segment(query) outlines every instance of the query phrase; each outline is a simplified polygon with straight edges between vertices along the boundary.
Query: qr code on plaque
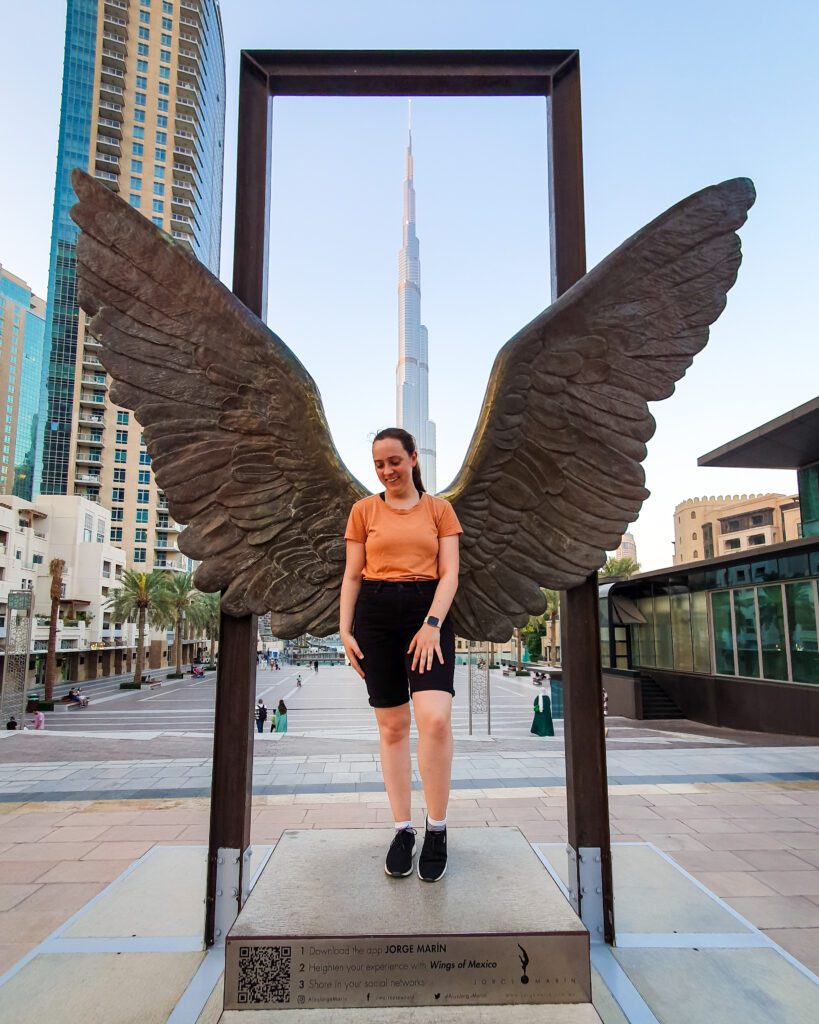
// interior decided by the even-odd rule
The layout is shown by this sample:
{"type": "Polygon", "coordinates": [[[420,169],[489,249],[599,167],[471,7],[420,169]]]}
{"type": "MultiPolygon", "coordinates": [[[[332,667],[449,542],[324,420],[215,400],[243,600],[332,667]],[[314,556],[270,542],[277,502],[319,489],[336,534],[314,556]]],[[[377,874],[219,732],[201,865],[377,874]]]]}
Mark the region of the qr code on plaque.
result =
{"type": "Polygon", "coordinates": [[[238,999],[239,1004],[290,1003],[291,946],[239,946],[238,999]]]}

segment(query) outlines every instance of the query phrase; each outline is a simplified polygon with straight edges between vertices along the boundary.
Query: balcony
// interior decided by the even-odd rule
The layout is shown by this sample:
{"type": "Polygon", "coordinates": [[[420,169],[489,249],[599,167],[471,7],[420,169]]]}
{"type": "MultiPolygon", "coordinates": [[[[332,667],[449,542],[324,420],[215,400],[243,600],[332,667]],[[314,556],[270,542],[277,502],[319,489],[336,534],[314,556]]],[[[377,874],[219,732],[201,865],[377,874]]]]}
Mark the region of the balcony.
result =
{"type": "Polygon", "coordinates": [[[100,91],[101,97],[108,99],[112,97],[116,100],[122,99],[124,95],[124,89],[121,85],[101,81],[100,86],[100,91]]]}
{"type": "MultiPolygon", "coordinates": [[[[101,393],[96,393],[82,392],[80,396],[80,405],[83,406],[90,407],[103,406],[105,402],[105,396],[101,393]]],[[[101,174],[105,172],[97,172],[101,174]]]]}
{"type": "MultiPolygon", "coordinates": [[[[107,31],[107,30],[102,33],[103,40],[112,45],[119,48],[121,47],[123,54],[127,51],[127,37],[117,32],[107,31]]],[[[109,54],[114,51],[108,50],[109,54]]]]}
{"type": "Polygon", "coordinates": [[[103,439],[102,433],[93,433],[79,432],[77,436],[78,443],[96,447],[103,448],[105,443],[103,439]]]}
{"type": "MultiPolygon", "coordinates": [[[[191,33],[179,30],[179,39],[198,48],[200,45],[200,41],[199,36],[191,33]]],[[[184,17],[180,21],[184,23],[184,17]]]]}
{"type": "Polygon", "coordinates": [[[95,163],[102,169],[107,169],[117,173],[119,172],[119,158],[120,157],[97,151],[95,155],[95,163]]]}
{"type": "MultiPolygon", "coordinates": [[[[99,486],[101,483],[101,479],[99,475],[89,474],[78,474],[75,475],[75,482],[79,483],[90,484],[99,486]]],[[[84,496],[90,497],[90,495],[86,495],[84,496]]]]}
{"type": "Polygon", "coordinates": [[[84,340],[84,345],[86,349],[93,350],[101,350],[102,346],[101,342],[89,333],[86,333],[84,340]]]}
{"type": "MultiPolygon", "coordinates": [[[[177,524],[168,520],[159,520],[157,523],[155,528],[157,532],[164,532],[177,534],[181,532],[182,528],[177,524]]],[[[158,541],[156,546],[159,546],[158,541]]]]}
{"type": "Polygon", "coordinates": [[[182,198],[172,194],[171,199],[174,208],[179,208],[183,211],[188,210],[192,215],[195,211],[195,207],[193,202],[187,199],[182,198]]]}
{"type": "MultiPolygon", "coordinates": [[[[116,136],[118,143],[122,136],[122,123],[118,121],[109,118],[98,116],[97,123],[99,128],[104,133],[111,133],[116,136]]],[[[99,142],[100,136],[97,137],[99,142]]]]}
{"type": "Polygon", "coordinates": [[[181,96],[177,94],[176,100],[177,108],[182,108],[183,113],[187,112],[193,114],[198,114],[198,108],[196,103],[192,100],[181,96]]]}
{"type": "Polygon", "coordinates": [[[95,170],[94,177],[113,190],[113,191],[119,192],[118,175],[104,170],[95,170]]]}
{"type": "Polygon", "coordinates": [[[184,190],[189,193],[192,197],[195,195],[192,183],[174,178],[172,182],[173,189],[184,190]]]}
{"type": "MultiPolygon", "coordinates": [[[[188,59],[199,62],[199,56],[197,52],[193,50],[189,50],[180,46],[179,51],[179,55],[188,59]]],[[[187,38],[183,33],[180,33],[180,39],[187,38]]],[[[191,40],[195,42],[197,40],[191,40]]]]}
{"type": "MultiPolygon", "coordinates": [[[[101,465],[102,459],[100,453],[97,451],[90,451],[78,450],[75,461],[79,465],[101,465]]],[[[101,439],[98,444],[102,444],[101,439]]]]}
{"type": "Polygon", "coordinates": [[[192,158],[196,158],[196,152],[190,147],[182,145],[175,145],[173,151],[175,155],[183,157],[192,158]]]}
{"type": "Polygon", "coordinates": [[[111,118],[111,120],[117,120],[120,122],[123,120],[122,113],[123,108],[121,104],[102,99],[99,99],[99,107],[101,111],[105,111],[109,114],[116,114],[120,115],[117,119],[111,118]]]}
{"type": "MultiPolygon", "coordinates": [[[[125,53],[103,47],[101,51],[103,66],[103,70],[108,70],[111,64],[118,69],[125,63],[125,53]]],[[[124,46],[125,46],[125,38],[117,36],[112,38],[124,46]]],[[[110,34],[103,33],[103,38],[109,38],[110,34]]]]}
{"type": "Polygon", "coordinates": [[[180,175],[185,175],[189,177],[191,181],[193,181],[194,175],[194,167],[191,165],[174,162],[173,165],[173,170],[180,175]]]}
{"type": "Polygon", "coordinates": [[[110,14],[106,11],[104,14],[104,23],[110,26],[127,27],[128,23],[127,19],[124,19],[116,15],[110,14]]]}
{"type": "Polygon", "coordinates": [[[128,8],[128,3],[123,0],[105,0],[105,5],[112,8],[122,10],[127,12],[128,8]]]}
{"type": "Polygon", "coordinates": [[[84,366],[101,367],[103,366],[99,358],[95,355],[84,350],[82,358],[82,362],[84,366]]]}
{"type": "Polygon", "coordinates": [[[120,139],[100,133],[97,134],[97,147],[107,153],[111,149],[114,155],[118,157],[121,151],[121,146],[120,139]]]}
{"type": "Polygon", "coordinates": [[[193,247],[191,243],[191,235],[181,231],[176,230],[172,230],[171,233],[172,238],[178,243],[187,247],[189,251],[193,252],[193,247]]]}
{"type": "Polygon", "coordinates": [[[95,503],[100,503],[99,490],[90,488],[85,489],[79,488],[75,488],[74,495],[95,503]]]}
{"type": "Polygon", "coordinates": [[[105,423],[104,416],[96,414],[92,414],[80,412],[78,423],[82,425],[89,425],[103,427],[105,423]]]}
{"type": "Polygon", "coordinates": [[[106,375],[97,373],[99,374],[89,375],[83,374],[81,378],[82,383],[92,386],[96,388],[101,388],[107,391],[108,385],[106,375]]]}

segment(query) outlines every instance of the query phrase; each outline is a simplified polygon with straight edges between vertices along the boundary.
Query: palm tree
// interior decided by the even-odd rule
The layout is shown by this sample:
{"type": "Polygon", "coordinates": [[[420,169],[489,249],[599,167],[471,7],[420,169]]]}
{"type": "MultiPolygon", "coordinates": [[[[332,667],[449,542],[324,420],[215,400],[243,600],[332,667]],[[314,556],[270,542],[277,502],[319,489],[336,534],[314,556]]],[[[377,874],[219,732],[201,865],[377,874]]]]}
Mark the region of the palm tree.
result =
{"type": "Polygon", "coordinates": [[[150,573],[143,573],[125,569],[122,575],[122,586],[113,593],[106,603],[116,622],[130,621],[136,617],[137,625],[137,654],[134,672],[134,682],[138,684],[141,680],[144,668],[144,652],[145,632],[147,623],[156,626],[161,624],[167,615],[167,582],[164,574],[155,570],[150,573]]]}
{"type": "Polygon", "coordinates": [[[63,576],[65,565],[65,561],[61,559],[52,559],[49,564],[49,571],[51,579],[50,590],[51,606],[45,675],[44,683],[45,687],[44,698],[48,701],[53,700],[53,689],[56,676],[56,645],[59,616],[59,604],[62,596],[63,576]]]}
{"type": "Polygon", "coordinates": [[[549,620],[549,640],[551,660],[555,661],[555,653],[557,648],[556,637],[556,624],[559,617],[560,609],[560,595],[558,591],[547,589],[541,589],[546,601],[546,607],[542,617],[549,620]]]}
{"type": "Polygon", "coordinates": [[[210,639],[210,648],[209,661],[213,665],[215,652],[215,643],[219,636],[221,613],[220,601],[222,596],[218,593],[201,594],[202,624],[210,639]]]}
{"type": "Polygon", "coordinates": [[[630,557],[619,558],[609,557],[604,566],[598,574],[602,577],[623,577],[627,578],[640,571],[640,565],[630,557]]]}
{"type": "Polygon", "coordinates": [[[178,676],[182,674],[182,630],[184,622],[188,622],[191,626],[198,627],[204,626],[206,614],[203,602],[204,595],[194,587],[192,573],[175,573],[167,574],[166,581],[167,607],[165,621],[167,625],[172,626],[175,632],[175,671],[178,676]]]}

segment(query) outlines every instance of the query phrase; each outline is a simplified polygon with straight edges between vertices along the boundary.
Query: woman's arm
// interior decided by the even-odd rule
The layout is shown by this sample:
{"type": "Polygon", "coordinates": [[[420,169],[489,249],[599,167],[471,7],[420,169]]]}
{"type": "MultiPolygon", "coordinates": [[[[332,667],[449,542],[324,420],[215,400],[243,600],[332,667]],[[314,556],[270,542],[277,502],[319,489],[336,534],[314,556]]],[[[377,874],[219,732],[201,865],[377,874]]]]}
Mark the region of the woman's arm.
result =
{"type": "MultiPolygon", "coordinates": [[[[459,568],[459,534],[439,538],[438,570],[439,580],[428,614],[438,618],[440,622],[446,617],[458,588],[459,568]]],[[[407,653],[413,654],[412,669],[423,673],[425,669],[430,669],[436,653],[442,665],[444,660],[440,645],[440,629],[424,623],[412,639],[407,653]]]]}
{"type": "Polygon", "coordinates": [[[346,564],[340,593],[340,636],[347,656],[352,666],[362,679],[365,675],[358,662],[363,656],[356,642],[352,632],[355,605],[361,588],[361,574],[365,564],[365,547],[363,543],[346,540],[346,564]]]}

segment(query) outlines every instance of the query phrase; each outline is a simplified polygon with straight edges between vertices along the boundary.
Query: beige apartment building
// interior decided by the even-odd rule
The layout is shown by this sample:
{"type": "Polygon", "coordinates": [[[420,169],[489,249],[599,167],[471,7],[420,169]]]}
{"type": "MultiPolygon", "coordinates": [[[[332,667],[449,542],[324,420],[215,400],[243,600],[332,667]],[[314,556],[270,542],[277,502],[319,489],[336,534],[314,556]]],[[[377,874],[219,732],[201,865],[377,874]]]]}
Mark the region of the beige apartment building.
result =
{"type": "Polygon", "coordinates": [[[75,53],[84,46],[93,62],[93,83],[83,81],[73,60],[65,61],[47,335],[51,350],[38,494],[78,496],[110,509],[109,541],[123,549],[128,568],[189,571],[192,567],[176,546],[180,527],[171,519],[163,492],[156,485],[139,423],[133,414],[110,401],[110,380],[99,359],[101,345],[87,332],[87,318],[73,303],[75,231],[60,218],[74,198],[66,187],[68,168],[64,163],[66,118],[90,110],[87,170],[218,274],[221,224],[225,88],[224,42],[217,0],[95,0],[96,18],[81,22],[90,0],[69,0],[69,29],[73,18],[80,25],[70,43],[75,53]]]}
{"type": "Polygon", "coordinates": [[[674,516],[674,564],[688,563],[734,553],[741,550],[781,543],[801,537],[801,521],[798,495],[759,494],[693,498],[676,505],[674,516]]]}

